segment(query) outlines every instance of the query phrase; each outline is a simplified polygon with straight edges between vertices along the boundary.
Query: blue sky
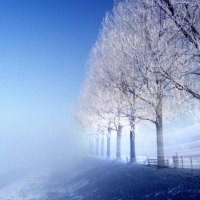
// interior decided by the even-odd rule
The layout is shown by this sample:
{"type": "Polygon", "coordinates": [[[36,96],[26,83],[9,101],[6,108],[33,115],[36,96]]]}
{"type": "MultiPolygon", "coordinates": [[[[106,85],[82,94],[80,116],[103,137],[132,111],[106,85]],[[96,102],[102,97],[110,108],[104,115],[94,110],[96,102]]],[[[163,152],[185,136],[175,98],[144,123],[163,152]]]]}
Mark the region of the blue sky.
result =
{"type": "Polygon", "coordinates": [[[59,133],[65,134],[68,130],[71,113],[77,101],[86,71],[85,65],[91,47],[97,38],[101,23],[106,11],[112,9],[113,0],[0,0],[0,102],[0,140],[1,152],[4,145],[10,149],[15,144],[20,146],[23,144],[18,142],[24,140],[24,143],[33,143],[40,140],[42,146],[44,141],[52,135],[52,139],[59,137],[59,133]]]}
{"type": "Polygon", "coordinates": [[[106,11],[112,8],[113,0],[7,0],[5,1],[0,1],[0,53],[1,57],[0,62],[0,108],[1,112],[0,119],[1,122],[0,129],[5,128],[5,130],[1,130],[1,134],[9,129],[16,132],[18,128],[23,132],[23,128],[32,129],[43,128],[48,130],[49,128],[54,129],[66,127],[70,111],[77,99],[85,76],[85,64],[91,47],[97,38],[100,25],[106,11]]]}

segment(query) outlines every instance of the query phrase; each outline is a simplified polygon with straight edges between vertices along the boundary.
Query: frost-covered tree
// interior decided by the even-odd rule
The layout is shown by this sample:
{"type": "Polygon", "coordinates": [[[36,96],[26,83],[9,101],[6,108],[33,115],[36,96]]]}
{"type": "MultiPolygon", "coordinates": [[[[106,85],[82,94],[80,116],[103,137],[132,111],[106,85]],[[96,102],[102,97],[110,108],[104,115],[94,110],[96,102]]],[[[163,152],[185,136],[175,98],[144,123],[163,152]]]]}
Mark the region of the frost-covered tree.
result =
{"type": "Polygon", "coordinates": [[[90,112],[94,114],[95,127],[101,127],[101,130],[108,130],[107,150],[107,154],[110,155],[110,141],[109,139],[111,130],[117,130],[117,140],[116,155],[119,159],[121,155],[121,138],[122,128],[128,121],[130,128],[130,160],[135,161],[135,127],[139,120],[146,120],[151,122],[155,125],[157,140],[157,158],[159,167],[164,165],[163,121],[168,121],[179,115],[181,111],[188,102],[188,90],[184,84],[188,80],[196,95],[199,89],[198,80],[198,71],[193,70],[198,67],[197,57],[194,53],[199,49],[193,51],[187,41],[180,37],[182,31],[174,29],[174,21],[166,15],[166,11],[161,6],[164,1],[136,0],[124,0],[115,4],[112,12],[108,13],[105,17],[99,37],[90,54],[89,69],[86,87],[90,89],[85,91],[85,96],[90,99],[86,101],[90,112]],[[191,79],[192,71],[196,76],[195,80],[191,79]]]}
{"type": "MultiPolygon", "coordinates": [[[[101,105],[101,109],[99,109],[98,114],[103,118],[106,123],[105,122],[104,128],[107,128],[108,133],[107,134],[107,140],[108,158],[110,155],[110,142],[111,130],[115,130],[117,133],[117,140],[116,153],[116,157],[119,158],[121,157],[121,137],[123,125],[124,123],[122,119],[122,115],[121,113],[123,101],[122,100],[121,93],[115,89],[106,87],[102,90],[98,90],[99,95],[97,97],[96,101],[99,101],[101,105]],[[101,99],[100,97],[101,95],[101,99]]],[[[100,87],[104,86],[105,82],[104,81],[104,85],[101,81],[100,87]]]]}
{"type": "Polygon", "coordinates": [[[99,78],[99,83],[105,86],[106,90],[111,90],[112,92],[110,98],[114,100],[112,104],[111,109],[115,116],[114,124],[116,128],[117,134],[117,149],[116,156],[120,157],[121,136],[122,126],[122,120],[125,125],[129,120],[131,128],[130,138],[131,140],[131,149],[130,154],[131,160],[135,160],[135,149],[134,145],[135,135],[135,107],[135,95],[129,95],[125,89],[124,91],[125,83],[125,79],[132,79],[132,86],[133,84],[133,79],[136,75],[131,68],[130,64],[130,60],[127,56],[123,51],[123,45],[127,45],[127,38],[122,38],[125,33],[121,23],[119,23],[120,18],[116,19],[116,12],[115,7],[112,13],[107,14],[104,21],[102,31],[101,29],[100,35],[93,52],[92,62],[92,66],[95,66],[93,74],[97,74],[99,78]]]}
{"type": "MultiPolygon", "coordinates": [[[[110,146],[110,134],[111,130],[115,130],[117,133],[116,157],[119,158],[121,157],[121,139],[122,129],[124,125],[124,121],[122,112],[124,104],[124,96],[121,92],[115,85],[110,76],[109,71],[105,71],[105,68],[109,68],[111,65],[107,60],[113,58],[110,51],[108,55],[105,51],[110,49],[108,44],[109,40],[101,34],[100,35],[99,39],[96,43],[94,47],[91,52],[89,64],[90,68],[89,75],[90,73],[90,82],[98,88],[95,92],[97,92],[96,97],[98,98],[95,100],[101,102],[101,108],[99,114],[106,114],[105,119],[107,120],[107,124],[109,124],[108,129],[108,141],[107,145],[110,146]]],[[[109,155],[109,150],[108,153],[109,155]]]]}
{"type": "MultiPolygon", "coordinates": [[[[107,157],[110,157],[110,148],[111,130],[116,130],[118,134],[118,138],[117,147],[118,151],[117,152],[118,157],[120,157],[121,148],[121,144],[120,139],[122,127],[119,121],[120,117],[118,103],[116,103],[117,93],[109,88],[105,87],[105,84],[103,84],[100,75],[95,71],[100,68],[95,68],[95,56],[97,56],[95,49],[93,49],[91,53],[90,63],[90,67],[88,71],[88,76],[87,81],[85,81],[84,87],[82,93],[83,93],[82,98],[80,101],[82,105],[85,105],[82,110],[87,115],[89,115],[89,118],[92,119],[92,122],[88,120],[86,126],[87,126],[94,131],[96,129],[98,133],[100,133],[102,137],[101,143],[102,141],[101,149],[102,155],[104,151],[102,148],[104,147],[104,140],[103,133],[107,131],[107,157]]],[[[99,135],[96,136],[96,146],[99,146],[99,135]]],[[[85,119],[83,114],[83,121],[85,119]]]]}
{"type": "Polygon", "coordinates": [[[150,121],[155,124],[157,135],[157,149],[158,165],[164,166],[164,153],[163,130],[163,119],[168,120],[173,115],[170,111],[177,102],[180,101],[179,96],[180,98],[179,92],[174,90],[174,87],[167,77],[163,76],[163,72],[164,70],[173,75],[176,64],[182,64],[183,59],[179,59],[179,55],[176,53],[181,50],[177,48],[176,49],[170,44],[172,41],[172,33],[170,30],[170,22],[163,17],[165,16],[159,7],[151,1],[134,1],[128,0],[116,4],[112,12],[105,20],[103,29],[100,40],[101,44],[101,56],[103,60],[98,58],[98,62],[102,62],[101,72],[106,80],[109,79],[112,84],[108,85],[108,87],[118,88],[126,96],[123,103],[130,106],[127,111],[122,108],[121,113],[126,113],[129,118],[132,134],[134,131],[136,118],[150,121]],[[129,100],[131,96],[132,101],[129,100]]]}
{"type": "Polygon", "coordinates": [[[187,56],[187,61],[183,64],[177,66],[178,70],[178,73],[170,74],[166,71],[164,71],[164,75],[180,90],[184,91],[189,94],[196,99],[200,100],[200,94],[199,90],[200,86],[200,66],[199,68],[200,62],[200,2],[197,0],[154,0],[159,7],[165,14],[166,18],[171,19],[171,28],[174,32],[176,36],[174,39],[175,43],[179,42],[185,50],[185,53],[179,52],[179,56],[185,59],[187,56]]]}
{"type": "Polygon", "coordinates": [[[133,58],[133,62],[137,63],[137,74],[139,74],[139,79],[135,85],[136,89],[135,96],[141,100],[140,101],[142,112],[140,112],[138,117],[144,120],[147,120],[155,124],[157,139],[157,158],[159,166],[164,166],[164,152],[163,129],[163,120],[168,120],[177,113],[177,102],[181,102],[179,91],[175,90],[173,85],[169,79],[162,75],[163,70],[167,71],[168,73],[173,74],[177,64],[183,62],[176,53],[181,49],[174,49],[172,45],[171,45],[173,33],[170,28],[171,24],[165,16],[162,10],[152,1],[144,0],[143,1],[139,1],[135,5],[133,1],[125,1],[126,13],[130,13],[123,18],[125,22],[134,35],[134,39],[132,43],[132,47],[127,50],[129,56],[133,58]],[[171,111],[173,108],[173,114],[171,111]]]}

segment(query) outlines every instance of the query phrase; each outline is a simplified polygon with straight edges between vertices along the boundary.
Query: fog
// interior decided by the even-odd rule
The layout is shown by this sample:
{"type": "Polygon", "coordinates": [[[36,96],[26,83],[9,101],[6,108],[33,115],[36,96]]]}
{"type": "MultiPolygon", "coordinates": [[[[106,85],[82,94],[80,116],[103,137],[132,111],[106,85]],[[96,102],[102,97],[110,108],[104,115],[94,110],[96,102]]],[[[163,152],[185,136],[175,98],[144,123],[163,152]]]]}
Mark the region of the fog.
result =
{"type": "MultiPolygon", "coordinates": [[[[72,135],[77,133],[70,131],[67,132],[45,132],[47,133],[41,132],[31,132],[31,131],[24,133],[7,133],[1,134],[0,141],[0,160],[1,166],[0,170],[3,174],[3,172],[7,172],[13,170],[20,170],[29,168],[48,167],[52,167],[58,165],[67,164],[67,162],[71,162],[72,160],[77,158],[79,153],[77,146],[78,146],[74,135],[72,135]]],[[[81,149],[81,145],[79,145],[79,149],[81,149]]]]}
{"type": "Polygon", "coordinates": [[[47,1],[43,0],[39,1],[32,0],[28,1],[24,0],[16,1],[0,1],[0,24],[1,28],[0,37],[0,52],[1,56],[0,63],[0,166],[0,172],[18,169],[28,168],[40,166],[48,166],[51,164],[66,162],[72,158],[77,156],[79,152],[84,152],[81,150],[81,137],[76,138],[76,131],[73,124],[73,111],[75,108],[85,76],[85,65],[91,46],[96,39],[101,22],[106,10],[112,8],[113,1],[80,1],[78,4],[76,1],[54,0],[47,1]]]}
{"type": "MultiPolygon", "coordinates": [[[[67,162],[78,149],[75,144],[81,140],[81,137],[77,140],[78,135],[73,125],[73,111],[76,102],[70,103],[70,99],[67,94],[70,94],[70,90],[66,87],[65,89],[58,84],[55,87],[55,83],[44,84],[42,80],[35,82],[36,77],[43,75],[37,68],[37,76],[36,74],[29,76],[29,80],[13,73],[4,72],[4,76],[1,87],[1,93],[0,108],[1,112],[0,119],[0,161],[1,165],[0,172],[4,172],[12,170],[21,170],[27,168],[46,167],[60,163],[67,162]],[[16,77],[18,81],[14,80],[16,77]]],[[[20,69],[19,74],[27,72],[28,71],[20,69]]],[[[50,74],[48,78],[52,78],[50,74]]],[[[78,148],[82,148],[80,144],[78,148]]]]}
{"type": "MultiPolygon", "coordinates": [[[[1,91],[0,108],[1,112],[0,117],[0,160],[1,166],[0,171],[13,170],[19,168],[33,167],[39,165],[45,165],[58,162],[65,162],[71,155],[76,145],[74,145],[77,135],[73,125],[73,112],[76,102],[75,95],[71,93],[70,88],[62,84],[66,77],[61,76],[59,81],[55,82],[50,80],[57,80],[53,69],[49,69],[49,75],[44,79],[40,78],[46,74],[39,68],[34,68],[34,73],[29,74],[30,69],[26,69],[17,67],[12,70],[10,69],[4,69],[0,76],[1,84],[0,93],[1,91]],[[16,68],[19,70],[16,74],[16,68]],[[21,75],[25,73],[25,77],[21,75]]],[[[67,78],[64,84],[67,84],[68,80],[67,78]]],[[[75,92],[77,96],[79,91],[75,92]]]]}
{"type": "MultiPolygon", "coordinates": [[[[75,116],[79,116],[78,109],[82,103],[81,96],[87,80],[90,76],[88,62],[91,49],[97,39],[102,39],[98,32],[104,27],[103,18],[106,12],[112,9],[113,3],[117,6],[117,1],[111,0],[6,0],[0,2],[0,95],[0,200],[63,200],[126,199],[139,199],[156,197],[160,194],[169,193],[170,200],[174,192],[183,196],[179,191],[185,178],[189,175],[188,171],[180,173],[179,169],[171,170],[171,168],[157,170],[146,163],[149,167],[145,166],[144,160],[156,160],[158,167],[168,167],[168,165],[158,165],[158,160],[145,158],[155,158],[157,154],[157,147],[155,126],[143,123],[143,121],[136,125],[135,147],[136,153],[136,162],[127,162],[130,155],[130,127],[124,125],[119,145],[117,149],[117,133],[113,129],[111,135],[111,156],[107,155],[107,144],[106,137],[108,125],[113,120],[105,122],[110,115],[115,119],[121,112],[107,113],[102,110],[104,120],[100,120],[101,114],[97,117],[96,109],[88,110],[86,106],[80,119],[75,120],[75,116]],[[91,137],[93,142],[93,154],[89,154],[91,137]],[[121,151],[121,157],[116,159],[116,149],[121,151]],[[101,137],[104,132],[104,138],[96,145],[97,137],[101,137]],[[144,158],[140,164],[138,157],[144,158]],[[86,130],[92,131],[88,134],[86,130]],[[99,151],[95,152],[97,146],[99,151]]],[[[179,120],[164,124],[164,144],[165,156],[170,158],[177,153],[181,157],[199,155],[200,136],[199,138],[200,120],[195,124],[192,120],[181,116],[179,120]]],[[[127,37],[128,41],[121,46],[120,42],[125,42],[127,31],[111,40],[120,39],[116,44],[116,52],[112,50],[110,55],[118,55],[118,46],[127,48],[132,38],[127,37]]],[[[117,22],[123,21],[123,16],[107,29],[113,28],[113,36],[117,35],[117,30],[129,26],[118,26],[117,22]]],[[[100,65],[104,59],[103,51],[95,51],[100,54],[96,57],[103,58],[100,65]]],[[[109,49],[106,45],[98,45],[103,47],[107,55],[109,49]]],[[[177,168],[177,163],[173,159],[172,167],[177,168]]],[[[105,61],[112,61],[111,57],[105,56],[105,61]]],[[[117,56],[112,60],[120,63],[117,56]]],[[[127,57],[120,53],[119,59],[127,57]]],[[[118,96],[113,93],[112,101],[118,96]]],[[[122,11],[126,6],[120,3],[122,11]]],[[[200,195],[200,189],[193,189],[200,195]]],[[[105,19],[105,23],[110,20],[111,16],[105,19]]],[[[98,104],[102,104],[98,99],[94,98],[98,104]]],[[[190,167],[194,168],[190,159],[190,167]]],[[[124,12],[128,18],[129,12],[124,12]]],[[[191,191],[189,186],[185,191],[191,191]]],[[[94,99],[89,96],[90,102],[94,99]]],[[[105,91],[106,97],[110,95],[105,91]]],[[[127,1],[127,6],[132,1],[127,1]]],[[[115,47],[111,41],[111,46],[115,47]]],[[[98,108],[103,108],[104,104],[98,108]]],[[[135,116],[131,116],[135,121],[135,116]]],[[[108,34],[109,38],[112,34],[108,34]]]]}

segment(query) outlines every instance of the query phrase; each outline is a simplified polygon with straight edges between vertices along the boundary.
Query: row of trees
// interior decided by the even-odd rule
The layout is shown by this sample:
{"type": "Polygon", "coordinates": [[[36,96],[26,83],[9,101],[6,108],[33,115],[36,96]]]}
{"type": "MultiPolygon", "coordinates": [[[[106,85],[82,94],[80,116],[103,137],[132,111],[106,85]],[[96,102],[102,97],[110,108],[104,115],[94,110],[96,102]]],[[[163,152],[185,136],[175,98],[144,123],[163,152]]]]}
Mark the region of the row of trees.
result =
{"type": "Polygon", "coordinates": [[[181,116],[182,113],[197,115],[199,111],[198,107],[200,99],[200,6],[199,0],[123,0],[115,3],[112,11],[106,14],[98,39],[91,51],[88,64],[89,66],[87,77],[82,91],[76,117],[88,135],[93,135],[108,132],[108,143],[107,148],[109,148],[111,130],[117,131],[117,139],[116,156],[121,157],[121,137],[123,126],[130,126],[130,161],[135,162],[135,126],[142,121],[148,121],[155,125],[157,140],[157,154],[158,166],[164,166],[163,122],[168,121],[181,116]]]}

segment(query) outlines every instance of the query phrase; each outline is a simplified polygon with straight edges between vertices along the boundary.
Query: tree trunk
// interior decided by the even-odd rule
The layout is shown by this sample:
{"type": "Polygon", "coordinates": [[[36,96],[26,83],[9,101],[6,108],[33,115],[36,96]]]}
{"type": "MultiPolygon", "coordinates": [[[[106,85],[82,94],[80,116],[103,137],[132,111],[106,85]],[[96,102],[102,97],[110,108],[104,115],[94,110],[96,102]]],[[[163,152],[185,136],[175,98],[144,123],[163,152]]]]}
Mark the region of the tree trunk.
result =
{"type": "Polygon", "coordinates": [[[101,139],[101,157],[104,157],[104,134],[102,134],[101,139]]]}
{"type": "Polygon", "coordinates": [[[156,124],[157,140],[157,162],[158,166],[163,167],[165,166],[164,157],[164,149],[163,134],[163,128],[162,124],[156,124]]]}
{"type": "Polygon", "coordinates": [[[133,125],[131,129],[132,129],[130,132],[130,162],[135,162],[136,161],[135,150],[135,125],[133,125]]]}
{"type": "Polygon", "coordinates": [[[97,135],[96,138],[96,156],[99,156],[99,135],[97,135]]]}
{"type": "Polygon", "coordinates": [[[107,141],[107,158],[110,158],[110,147],[111,133],[111,128],[108,128],[107,141]]]}
{"type": "Polygon", "coordinates": [[[89,136],[89,155],[93,155],[94,151],[93,137],[89,136]]]}
{"type": "Polygon", "coordinates": [[[117,131],[117,141],[116,154],[116,158],[119,159],[121,158],[121,140],[122,126],[119,125],[117,131]]]}
{"type": "Polygon", "coordinates": [[[136,121],[135,116],[136,110],[135,105],[136,99],[135,92],[135,88],[132,95],[133,101],[133,105],[131,109],[131,117],[129,117],[130,127],[131,125],[130,136],[130,162],[132,163],[136,161],[135,148],[135,125],[136,121]]]}
{"type": "Polygon", "coordinates": [[[157,112],[156,128],[157,138],[157,163],[158,167],[163,167],[165,166],[164,155],[164,149],[163,132],[163,127],[162,110],[162,104],[161,99],[158,105],[157,112]]]}

